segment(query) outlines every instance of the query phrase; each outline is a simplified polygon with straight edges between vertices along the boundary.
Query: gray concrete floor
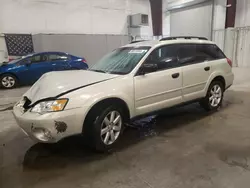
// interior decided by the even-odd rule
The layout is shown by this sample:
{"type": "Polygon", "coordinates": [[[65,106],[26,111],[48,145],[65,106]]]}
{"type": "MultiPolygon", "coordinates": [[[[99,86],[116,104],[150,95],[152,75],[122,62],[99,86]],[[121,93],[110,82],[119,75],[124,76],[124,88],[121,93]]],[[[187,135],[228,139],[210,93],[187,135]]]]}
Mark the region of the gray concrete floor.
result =
{"type": "Polygon", "coordinates": [[[85,147],[80,137],[72,137],[56,144],[47,146],[33,143],[17,126],[11,113],[10,107],[27,88],[22,88],[9,91],[0,90],[0,188],[100,188],[110,187],[125,188],[197,188],[249,188],[250,180],[250,85],[249,69],[235,69],[236,79],[234,86],[226,92],[223,108],[215,113],[208,113],[204,111],[196,104],[176,109],[167,110],[161,115],[144,119],[134,123],[134,128],[128,128],[123,136],[118,149],[112,153],[100,154],[92,152],[85,147]]]}

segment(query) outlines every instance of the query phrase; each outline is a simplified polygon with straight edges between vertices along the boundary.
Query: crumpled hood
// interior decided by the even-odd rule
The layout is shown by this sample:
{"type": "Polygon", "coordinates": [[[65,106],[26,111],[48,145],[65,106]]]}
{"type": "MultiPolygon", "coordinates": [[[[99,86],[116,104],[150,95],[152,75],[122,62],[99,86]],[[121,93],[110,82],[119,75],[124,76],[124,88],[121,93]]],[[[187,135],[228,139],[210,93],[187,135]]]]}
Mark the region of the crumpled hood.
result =
{"type": "Polygon", "coordinates": [[[45,74],[23,95],[26,96],[30,100],[32,104],[39,100],[52,97],[55,97],[63,93],[73,90],[77,88],[86,86],[110,79],[114,78],[119,76],[119,75],[100,73],[91,71],[81,70],[75,70],[71,71],[68,71],[52,72],[45,74]]]}

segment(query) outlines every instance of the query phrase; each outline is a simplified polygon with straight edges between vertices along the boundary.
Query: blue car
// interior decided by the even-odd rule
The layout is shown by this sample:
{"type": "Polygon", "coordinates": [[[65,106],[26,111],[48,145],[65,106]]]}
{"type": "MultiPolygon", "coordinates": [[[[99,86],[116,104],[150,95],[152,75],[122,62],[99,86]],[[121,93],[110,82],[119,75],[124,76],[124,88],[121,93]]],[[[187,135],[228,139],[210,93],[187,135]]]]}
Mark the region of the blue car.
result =
{"type": "Polygon", "coordinates": [[[74,56],[66,53],[60,52],[44,52],[38,53],[30,54],[19,59],[13,60],[8,63],[3,63],[0,67],[0,87],[9,89],[14,87],[18,85],[31,85],[36,81],[45,73],[52,71],[74,70],[83,69],[87,69],[88,66],[84,58],[74,56]]]}

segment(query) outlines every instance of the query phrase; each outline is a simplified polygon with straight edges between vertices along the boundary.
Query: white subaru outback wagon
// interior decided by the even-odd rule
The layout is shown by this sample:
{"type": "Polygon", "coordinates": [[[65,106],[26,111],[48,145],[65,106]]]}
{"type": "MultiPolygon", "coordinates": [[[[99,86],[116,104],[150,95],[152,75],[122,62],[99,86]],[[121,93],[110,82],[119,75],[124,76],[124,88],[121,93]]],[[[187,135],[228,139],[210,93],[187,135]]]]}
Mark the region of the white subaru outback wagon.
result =
{"type": "Polygon", "coordinates": [[[200,102],[200,105],[207,110],[214,110],[220,107],[222,103],[224,91],[233,84],[234,77],[232,70],[232,63],[214,43],[203,38],[199,37],[170,37],[155,41],[146,41],[128,44],[115,50],[96,63],[93,67],[88,70],[54,72],[45,74],[24,94],[22,98],[14,107],[13,112],[17,122],[25,133],[38,142],[53,143],[58,141],[66,137],[77,134],[83,134],[90,144],[98,150],[102,150],[109,149],[115,145],[121,136],[125,125],[130,119],[143,115],[156,112],[162,109],[189,102],[200,102]]]}

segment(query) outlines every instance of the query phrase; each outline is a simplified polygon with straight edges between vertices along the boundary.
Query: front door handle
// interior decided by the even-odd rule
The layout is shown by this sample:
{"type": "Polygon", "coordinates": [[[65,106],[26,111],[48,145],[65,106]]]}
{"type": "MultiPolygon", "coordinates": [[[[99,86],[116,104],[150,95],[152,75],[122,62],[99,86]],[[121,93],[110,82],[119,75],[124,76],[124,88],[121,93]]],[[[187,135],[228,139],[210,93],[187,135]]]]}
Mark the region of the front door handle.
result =
{"type": "Polygon", "coordinates": [[[209,71],[210,69],[210,67],[205,67],[204,69],[205,71],[209,71]]]}
{"type": "Polygon", "coordinates": [[[174,78],[174,79],[179,77],[180,74],[178,73],[174,73],[173,75],[172,73],[172,78],[174,78]]]}

